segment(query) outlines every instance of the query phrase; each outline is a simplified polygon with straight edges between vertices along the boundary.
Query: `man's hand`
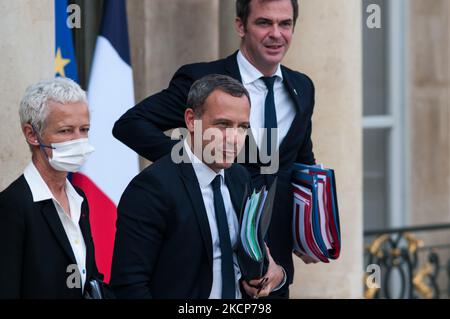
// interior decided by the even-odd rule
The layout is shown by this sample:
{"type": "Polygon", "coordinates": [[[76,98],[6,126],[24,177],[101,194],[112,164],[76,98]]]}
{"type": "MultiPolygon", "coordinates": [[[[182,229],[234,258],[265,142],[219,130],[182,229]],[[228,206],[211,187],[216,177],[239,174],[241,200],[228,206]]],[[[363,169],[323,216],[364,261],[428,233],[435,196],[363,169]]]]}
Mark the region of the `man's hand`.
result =
{"type": "Polygon", "coordinates": [[[266,244],[267,256],[268,254],[269,264],[268,269],[266,273],[262,278],[254,279],[249,282],[243,281],[242,282],[244,289],[248,295],[254,298],[263,297],[268,296],[272,290],[280,285],[284,279],[284,272],[281,266],[275,263],[275,262],[270,254],[270,251],[266,244]]]}
{"type": "Polygon", "coordinates": [[[316,263],[318,263],[318,261],[311,257],[307,255],[302,254],[296,251],[294,251],[294,254],[300,258],[305,264],[316,263]]]}

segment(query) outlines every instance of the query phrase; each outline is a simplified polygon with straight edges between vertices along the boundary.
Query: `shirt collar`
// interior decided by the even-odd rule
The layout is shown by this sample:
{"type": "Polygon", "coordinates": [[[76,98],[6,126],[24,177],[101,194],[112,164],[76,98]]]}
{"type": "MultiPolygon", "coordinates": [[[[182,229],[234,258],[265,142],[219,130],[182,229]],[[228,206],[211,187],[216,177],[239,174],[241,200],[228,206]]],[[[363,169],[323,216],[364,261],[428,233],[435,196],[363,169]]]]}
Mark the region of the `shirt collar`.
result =
{"type": "Polygon", "coordinates": [[[217,173],[200,160],[192,151],[186,139],[184,141],[184,147],[191,162],[193,167],[200,186],[202,188],[208,187],[217,175],[222,175],[221,181],[223,184],[224,180],[224,170],[222,169],[217,173]]]}
{"type": "MultiPolygon", "coordinates": [[[[56,200],[50,190],[32,161],[31,161],[25,169],[24,172],[24,176],[29,186],[32,193],[33,202],[37,202],[46,200],[51,199],[56,200]]],[[[67,195],[75,200],[80,206],[84,199],[79,195],[68,180],[66,178],[66,191],[67,195]]]]}
{"type": "MultiPolygon", "coordinates": [[[[249,84],[259,79],[264,76],[257,68],[250,63],[242,53],[239,49],[237,56],[237,61],[241,76],[243,85],[249,84]]],[[[283,80],[280,63],[278,66],[274,74],[272,75],[277,77],[277,82],[279,78],[279,80],[283,80]]]]}

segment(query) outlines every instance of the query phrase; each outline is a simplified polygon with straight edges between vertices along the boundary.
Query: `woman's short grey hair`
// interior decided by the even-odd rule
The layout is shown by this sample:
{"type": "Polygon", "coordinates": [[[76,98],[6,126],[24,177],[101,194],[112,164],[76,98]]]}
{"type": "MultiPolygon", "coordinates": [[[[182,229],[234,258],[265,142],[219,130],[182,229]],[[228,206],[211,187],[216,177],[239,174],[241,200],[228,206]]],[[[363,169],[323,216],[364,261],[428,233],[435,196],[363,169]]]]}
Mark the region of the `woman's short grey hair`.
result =
{"type": "Polygon", "coordinates": [[[248,91],[246,89],[240,82],[229,76],[216,74],[211,74],[203,77],[193,83],[188,94],[187,101],[187,107],[192,108],[196,117],[199,118],[203,113],[203,106],[206,100],[213,91],[218,90],[222,91],[235,97],[241,97],[245,94],[250,104],[250,99],[248,91]]]}
{"type": "Polygon", "coordinates": [[[63,104],[81,102],[87,104],[86,94],[77,83],[70,79],[59,77],[53,79],[41,81],[28,87],[25,92],[24,96],[21,101],[19,111],[21,126],[28,123],[32,125],[39,135],[41,135],[46,126],[46,119],[48,115],[48,102],[51,101],[63,104]]]}

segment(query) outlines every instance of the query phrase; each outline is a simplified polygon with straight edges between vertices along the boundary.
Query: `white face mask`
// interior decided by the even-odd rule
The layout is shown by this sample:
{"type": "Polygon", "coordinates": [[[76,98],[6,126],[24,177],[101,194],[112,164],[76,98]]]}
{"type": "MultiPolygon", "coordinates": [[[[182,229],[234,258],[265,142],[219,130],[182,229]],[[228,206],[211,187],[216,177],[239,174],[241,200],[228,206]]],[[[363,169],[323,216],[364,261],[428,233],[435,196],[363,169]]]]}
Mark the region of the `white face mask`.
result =
{"type": "Polygon", "coordinates": [[[88,156],[95,150],[93,146],[88,143],[88,138],[82,138],[80,139],[72,140],[64,142],[58,143],[51,143],[52,152],[52,156],[49,160],[49,163],[55,170],[69,172],[77,172],[80,168],[85,162],[88,156]]]}

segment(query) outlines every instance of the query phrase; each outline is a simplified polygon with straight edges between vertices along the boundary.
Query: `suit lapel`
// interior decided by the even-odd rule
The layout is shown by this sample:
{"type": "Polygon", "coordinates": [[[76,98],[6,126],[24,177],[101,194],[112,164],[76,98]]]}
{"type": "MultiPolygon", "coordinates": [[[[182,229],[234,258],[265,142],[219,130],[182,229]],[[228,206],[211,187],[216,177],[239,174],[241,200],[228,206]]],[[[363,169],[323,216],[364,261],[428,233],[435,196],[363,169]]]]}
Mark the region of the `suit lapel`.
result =
{"type": "Polygon", "coordinates": [[[87,272],[86,277],[87,279],[91,278],[93,267],[94,258],[93,253],[93,246],[92,239],[90,231],[88,216],[86,197],[81,206],[81,213],[79,223],[80,229],[82,233],[84,240],[86,248],[86,270],[87,272]]]}
{"type": "Polygon", "coordinates": [[[241,216],[243,199],[247,194],[243,195],[244,191],[236,184],[232,174],[231,174],[230,170],[231,168],[225,170],[225,182],[229,191],[232,204],[237,216],[238,220],[240,221],[241,216]]]}
{"type": "Polygon", "coordinates": [[[287,91],[290,95],[293,101],[296,108],[296,115],[300,115],[304,110],[302,109],[299,94],[301,94],[301,92],[297,91],[297,90],[293,84],[290,75],[285,68],[285,67],[281,66],[282,73],[283,77],[283,82],[287,91]]]}
{"type": "MultiPolygon", "coordinates": [[[[252,163],[258,167],[259,167],[260,163],[261,163],[259,153],[259,148],[257,144],[251,129],[248,129],[246,138],[245,139],[244,145],[241,150],[241,152],[245,152],[244,155],[244,162],[251,167],[252,163]]],[[[239,155],[235,161],[235,163],[238,158],[240,159],[239,155]]]]}
{"type": "Polygon", "coordinates": [[[282,150],[287,141],[291,140],[291,136],[295,126],[298,125],[304,111],[304,109],[301,104],[300,97],[301,92],[298,91],[294,86],[290,76],[285,67],[281,66],[283,77],[283,82],[287,91],[292,99],[296,108],[296,114],[292,122],[291,126],[282,142],[281,143],[279,149],[281,154],[283,152],[282,150]]]}
{"type": "Polygon", "coordinates": [[[66,234],[62,224],[52,200],[47,200],[42,202],[42,206],[41,210],[44,217],[49,225],[57,240],[60,245],[67,255],[71,260],[73,264],[76,264],[76,260],[69,241],[66,234]]]}
{"type": "MultiPolygon", "coordinates": [[[[283,77],[283,82],[285,86],[287,91],[290,95],[293,101],[296,108],[297,114],[295,115],[300,115],[304,110],[302,109],[299,94],[302,94],[295,87],[292,82],[291,77],[287,69],[281,64],[281,69],[283,77]]],[[[225,70],[227,74],[238,80],[242,83],[242,79],[237,61],[237,56],[238,50],[231,55],[225,58],[225,70]]]]}
{"type": "Polygon", "coordinates": [[[190,199],[195,212],[198,223],[200,227],[201,234],[207,254],[208,261],[212,267],[212,244],[211,231],[209,225],[206,209],[205,208],[203,199],[198,181],[195,175],[194,170],[191,163],[182,162],[179,166],[181,170],[182,179],[190,199]]]}
{"type": "Polygon", "coordinates": [[[232,77],[241,82],[242,82],[242,80],[241,76],[237,62],[237,55],[238,51],[236,51],[236,52],[226,58],[225,59],[225,70],[228,75],[232,77]]]}

